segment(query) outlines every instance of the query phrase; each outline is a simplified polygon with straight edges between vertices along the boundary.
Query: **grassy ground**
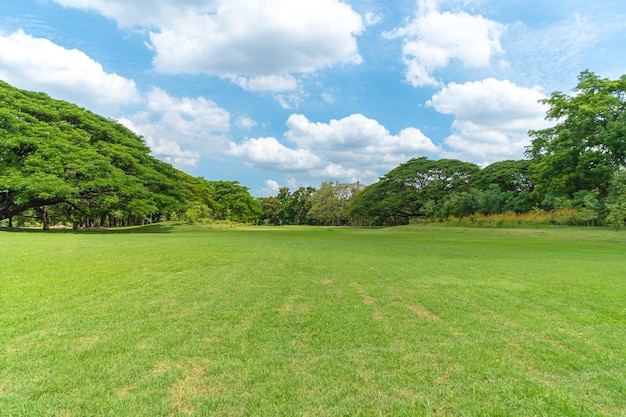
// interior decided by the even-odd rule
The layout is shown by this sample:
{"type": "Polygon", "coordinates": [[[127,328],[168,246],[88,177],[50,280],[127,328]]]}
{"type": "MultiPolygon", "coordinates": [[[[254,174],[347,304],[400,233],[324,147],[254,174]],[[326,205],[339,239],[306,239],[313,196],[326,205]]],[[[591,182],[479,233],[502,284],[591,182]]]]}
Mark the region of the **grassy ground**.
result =
{"type": "Polygon", "coordinates": [[[120,233],[0,233],[0,416],[296,416],[380,415],[451,416],[562,416],[626,416],[626,233],[582,228],[528,229],[475,229],[435,227],[409,227],[385,229],[271,228],[220,230],[161,226],[120,233]]]}

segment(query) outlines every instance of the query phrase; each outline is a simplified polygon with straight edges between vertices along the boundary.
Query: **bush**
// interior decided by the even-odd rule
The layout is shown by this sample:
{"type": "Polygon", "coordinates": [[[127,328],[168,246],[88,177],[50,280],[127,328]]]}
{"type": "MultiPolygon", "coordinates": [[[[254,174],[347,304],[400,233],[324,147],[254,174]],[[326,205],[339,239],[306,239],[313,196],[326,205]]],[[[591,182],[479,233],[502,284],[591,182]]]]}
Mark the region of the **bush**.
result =
{"type": "Polygon", "coordinates": [[[468,226],[493,227],[508,227],[538,225],[583,225],[587,224],[587,217],[585,213],[575,209],[560,209],[550,211],[536,208],[526,213],[520,213],[510,210],[503,213],[489,214],[484,214],[476,213],[466,216],[458,217],[450,216],[444,220],[444,223],[455,225],[468,226]]]}

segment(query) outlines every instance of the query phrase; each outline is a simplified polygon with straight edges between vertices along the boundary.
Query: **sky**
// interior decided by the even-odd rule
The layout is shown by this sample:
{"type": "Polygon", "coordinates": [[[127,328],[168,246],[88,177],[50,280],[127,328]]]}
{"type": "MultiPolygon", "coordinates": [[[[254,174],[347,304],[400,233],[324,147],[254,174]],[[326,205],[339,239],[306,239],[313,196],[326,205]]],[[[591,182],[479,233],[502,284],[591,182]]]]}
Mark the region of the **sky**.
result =
{"type": "Polygon", "coordinates": [[[364,0],[5,0],[0,3],[0,79],[22,89],[40,91],[116,120],[143,137],[155,156],[194,176],[212,180],[239,181],[256,197],[276,195],[279,187],[319,186],[326,181],[371,184],[390,170],[412,158],[425,156],[431,159],[454,158],[484,166],[501,160],[523,159],[529,130],[547,128],[545,99],[556,91],[571,92],[581,71],[589,70],[602,77],[615,79],[626,73],[626,8],[622,0],[364,0]]]}

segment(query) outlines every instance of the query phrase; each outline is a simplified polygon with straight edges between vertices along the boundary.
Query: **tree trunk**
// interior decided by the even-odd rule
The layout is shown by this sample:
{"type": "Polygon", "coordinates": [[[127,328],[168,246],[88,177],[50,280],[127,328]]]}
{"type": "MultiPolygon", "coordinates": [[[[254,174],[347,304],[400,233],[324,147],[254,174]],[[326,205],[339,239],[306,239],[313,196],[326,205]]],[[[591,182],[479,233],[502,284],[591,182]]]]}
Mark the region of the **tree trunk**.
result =
{"type": "Polygon", "coordinates": [[[11,228],[13,227],[12,217],[9,217],[8,220],[8,227],[11,228]]]}
{"type": "Polygon", "coordinates": [[[43,216],[42,214],[43,222],[43,230],[50,230],[50,219],[48,213],[47,206],[44,205],[42,208],[43,210],[43,216]]]}

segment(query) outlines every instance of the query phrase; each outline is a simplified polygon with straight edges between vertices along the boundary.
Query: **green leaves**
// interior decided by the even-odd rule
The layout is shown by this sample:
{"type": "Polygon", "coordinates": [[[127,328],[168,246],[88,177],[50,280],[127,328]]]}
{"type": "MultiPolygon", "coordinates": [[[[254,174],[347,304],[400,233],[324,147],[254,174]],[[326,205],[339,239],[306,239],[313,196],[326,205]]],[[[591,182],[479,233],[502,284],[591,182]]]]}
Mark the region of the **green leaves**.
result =
{"type": "Polygon", "coordinates": [[[617,80],[603,79],[587,70],[579,75],[579,82],[572,95],[556,92],[543,102],[551,106],[545,118],[556,121],[555,126],[547,129],[529,132],[533,139],[532,144],[527,150],[527,155],[534,160],[530,168],[532,178],[536,181],[540,192],[552,192],[571,195],[577,191],[598,189],[602,196],[606,196],[608,184],[613,172],[623,166],[626,160],[626,75],[617,80]]]}
{"type": "Polygon", "coordinates": [[[398,222],[397,218],[404,218],[424,216],[432,204],[440,202],[450,193],[456,191],[460,192],[468,190],[472,178],[479,170],[478,165],[453,159],[431,160],[423,157],[412,159],[390,171],[376,183],[367,187],[358,195],[352,205],[351,213],[366,222],[382,222],[391,221],[394,225],[398,222]]]}
{"type": "Polygon", "coordinates": [[[143,217],[173,210],[183,211],[182,188],[178,180],[177,170],[149,155],[149,149],[138,136],[112,120],[101,117],[64,101],[53,100],[45,94],[22,91],[0,82],[0,220],[45,205],[50,206],[64,202],[85,215],[94,217],[107,215],[113,212],[143,217]]]}

